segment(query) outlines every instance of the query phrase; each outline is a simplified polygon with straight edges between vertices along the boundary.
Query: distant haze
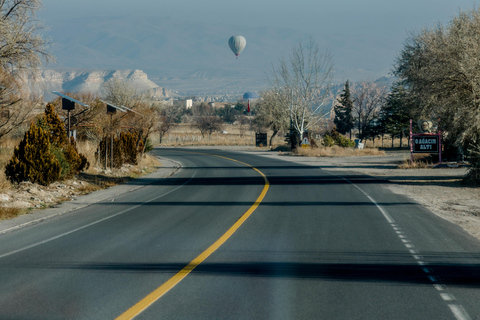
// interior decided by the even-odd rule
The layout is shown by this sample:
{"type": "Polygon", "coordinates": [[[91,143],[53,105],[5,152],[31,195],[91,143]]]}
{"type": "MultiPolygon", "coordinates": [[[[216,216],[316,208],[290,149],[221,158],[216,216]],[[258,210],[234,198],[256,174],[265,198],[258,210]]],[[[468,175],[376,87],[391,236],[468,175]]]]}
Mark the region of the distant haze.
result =
{"type": "Polygon", "coordinates": [[[431,27],[439,22],[446,24],[462,9],[468,10],[474,8],[475,0],[416,0],[393,1],[377,0],[297,1],[247,0],[240,1],[212,0],[195,1],[191,0],[156,1],[152,0],[84,0],[80,1],[62,0],[44,0],[44,7],[39,15],[49,29],[46,33],[55,43],[52,51],[57,57],[57,64],[48,67],[59,67],[95,69],[143,69],[156,84],[169,89],[191,92],[236,90],[241,91],[259,91],[266,85],[265,75],[281,56],[288,56],[293,46],[312,35],[321,49],[327,49],[333,54],[335,62],[334,82],[372,80],[389,75],[396,56],[401,49],[409,32],[418,32],[424,27],[431,27]],[[247,40],[247,46],[237,61],[227,45],[229,36],[241,33],[247,40]]]}

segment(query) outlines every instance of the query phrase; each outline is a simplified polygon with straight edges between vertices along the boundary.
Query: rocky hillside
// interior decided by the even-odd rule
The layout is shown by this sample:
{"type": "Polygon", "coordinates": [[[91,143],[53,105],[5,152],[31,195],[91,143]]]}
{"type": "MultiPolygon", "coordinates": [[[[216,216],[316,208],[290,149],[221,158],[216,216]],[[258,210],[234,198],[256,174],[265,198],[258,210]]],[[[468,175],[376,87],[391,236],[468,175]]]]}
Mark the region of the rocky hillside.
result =
{"type": "Polygon", "coordinates": [[[44,100],[47,101],[55,97],[51,91],[68,92],[87,92],[98,93],[103,83],[113,78],[119,78],[129,80],[139,91],[152,93],[155,97],[162,98],[170,97],[170,93],[165,89],[160,87],[149,79],[146,73],[141,70],[136,69],[124,70],[92,70],[70,69],[46,69],[38,71],[35,75],[30,75],[26,77],[31,91],[38,95],[44,96],[44,100]]]}

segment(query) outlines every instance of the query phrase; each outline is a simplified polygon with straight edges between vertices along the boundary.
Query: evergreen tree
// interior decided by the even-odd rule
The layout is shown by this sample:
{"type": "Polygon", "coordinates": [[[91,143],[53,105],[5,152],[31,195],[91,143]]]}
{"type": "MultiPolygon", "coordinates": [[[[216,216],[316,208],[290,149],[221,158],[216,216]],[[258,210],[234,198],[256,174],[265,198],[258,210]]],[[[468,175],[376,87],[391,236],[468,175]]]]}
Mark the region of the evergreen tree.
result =
{"type": "Polygon", "coordinates": [[[62,169],[58,160],[51,150],[51,146],[48,132],[32,123],[31,127],[25,134],[23,139],[17,147],[15,147],[13,156],[6,166],[5,171],[6,176],[11,182],[16,183],[24,181],[30,181],[34,183],[38,183],[43,185],[47,185],[59,179],[62,169]]]}
{"type": "Polygon", "coordinates": [[[412,119],[412,103],[409,102],[407,98],[407,93],[404,86],[401,82],[397,82],[392,85],[391,91],[388,96],[385,103],[382,108],[380,117],[383,131],[389,134],[393,137],[400,137],[401,140],[405,133],[405,137],[408,130],[409,124],[409,120],[412,119]]]}
{"type": "Polygon", "coordinates": [[[339,104],[334,107],[335,116],[334,120],[334,124],[335,124],[338,132],[342,134],[350,133],[350,139],[351,137],[351,130],[354,126],[352,113],[353,107],[353,101],[351,97],[349,85],[349,81],[347,80],[342,94],[341,94],[339,99],[337,100],[339,104]]]}
{"type": "Polygon", "coordinates": [[[64,124],[56,112],[55,107],[51,104],[47,104],[46,106],[44,115],[38,120],[38,125],[48,132],[49,132],[49,137],[52,153],[55,155],[61,166],[61,178],[69,178],[88,168],[89,167],[89,163],[85,156],[79,153],[78,152],[75,141],[72,136],[69,140],[64,124]]]}
{"type": "Polygon", "coordinates": [[[45,112],[40,122],[42,127],[50,132],[50,143],[56,147],[61,148],[67,145],[68,141],[69,141],[64,124],[59,117],[55,110],[55,107],[51,104],[47,104],[45,108],[45,112]]]}

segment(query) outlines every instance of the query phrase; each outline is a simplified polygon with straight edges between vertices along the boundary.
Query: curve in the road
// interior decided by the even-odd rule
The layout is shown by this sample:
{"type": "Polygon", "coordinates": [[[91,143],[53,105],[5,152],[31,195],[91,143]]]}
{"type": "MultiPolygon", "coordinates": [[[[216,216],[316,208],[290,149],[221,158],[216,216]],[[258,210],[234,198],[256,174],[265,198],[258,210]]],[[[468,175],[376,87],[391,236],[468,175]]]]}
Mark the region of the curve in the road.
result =
{"type": "Polygon", "coordinates": [[[218,155],[202,153],[196,153],[199,154],[208,155],[217,157],[240,163],[251,168],[260,174],[264,180],[264,186],[262,191],[254,203],[240,218],[237,222],[233,225],[217,240],[208,248],[204,251],[181,270],[166,282],[148,295],[133,306],[120,316],[115,319],[118,320],[123,320],[132,319],[141,313],[170,290],[188,275],[199,265],[227,241],[254,212],[263,200],[269,188],[269,182],[265,174],[258,169],[244,162],[218,155]]]}

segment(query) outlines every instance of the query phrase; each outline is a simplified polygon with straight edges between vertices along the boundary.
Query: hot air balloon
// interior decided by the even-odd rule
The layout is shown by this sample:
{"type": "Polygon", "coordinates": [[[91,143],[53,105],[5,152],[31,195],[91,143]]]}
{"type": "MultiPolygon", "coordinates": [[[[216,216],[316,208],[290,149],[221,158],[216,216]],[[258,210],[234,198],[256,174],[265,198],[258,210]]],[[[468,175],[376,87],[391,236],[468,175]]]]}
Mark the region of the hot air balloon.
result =
{"type": "Polygon", "coordinates": [[[238,58],[239,54],[242,52],[246,45],[246,39],[242,36],[231,36],[228,42],[230,48],[236,56],[238,60],[238,58]]]}

